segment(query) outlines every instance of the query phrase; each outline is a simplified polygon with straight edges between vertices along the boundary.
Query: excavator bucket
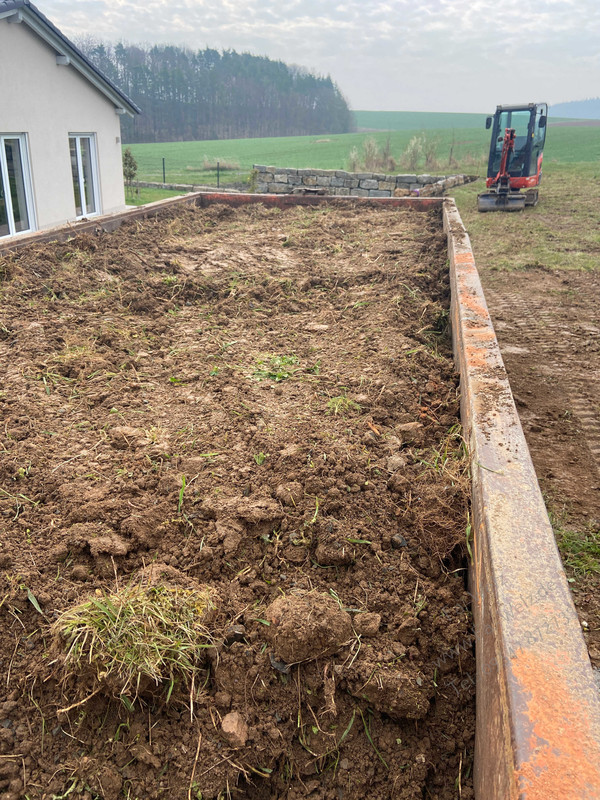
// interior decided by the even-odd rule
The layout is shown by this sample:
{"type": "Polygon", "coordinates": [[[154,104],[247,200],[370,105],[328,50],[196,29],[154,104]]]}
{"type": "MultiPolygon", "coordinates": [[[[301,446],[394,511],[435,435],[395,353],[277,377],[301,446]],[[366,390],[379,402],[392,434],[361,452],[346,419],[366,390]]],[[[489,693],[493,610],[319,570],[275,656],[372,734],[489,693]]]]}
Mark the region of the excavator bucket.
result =
{"type": "Polygon", "coordinates": [[[493,211],[519,211],[524,210],[526,203],[525,195],[518,192],[511,192],[503,194],[492,192],[486,192],[478,194],[478,211],[482,212],[493,211]]]}

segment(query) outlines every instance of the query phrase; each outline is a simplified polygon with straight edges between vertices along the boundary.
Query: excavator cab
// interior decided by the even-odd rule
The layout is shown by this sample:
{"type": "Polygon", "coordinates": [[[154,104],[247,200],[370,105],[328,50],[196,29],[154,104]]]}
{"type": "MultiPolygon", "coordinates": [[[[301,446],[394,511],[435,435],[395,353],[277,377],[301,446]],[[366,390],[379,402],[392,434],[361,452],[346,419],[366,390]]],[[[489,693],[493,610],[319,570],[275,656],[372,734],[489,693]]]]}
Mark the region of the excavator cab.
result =
{"type": "Polygon", "coordinates": [[[521,210],[527,205],[535,205],[538,200],[538,186],[540,181],[547,120],[547,103],[514,106],[498,106],[493,117],[487,117],[486,128],[492,129],[492,134],[489,154],[486,186],[488,191],[478,195],[478,207],[479,211],[502,210],[521,210]]]}

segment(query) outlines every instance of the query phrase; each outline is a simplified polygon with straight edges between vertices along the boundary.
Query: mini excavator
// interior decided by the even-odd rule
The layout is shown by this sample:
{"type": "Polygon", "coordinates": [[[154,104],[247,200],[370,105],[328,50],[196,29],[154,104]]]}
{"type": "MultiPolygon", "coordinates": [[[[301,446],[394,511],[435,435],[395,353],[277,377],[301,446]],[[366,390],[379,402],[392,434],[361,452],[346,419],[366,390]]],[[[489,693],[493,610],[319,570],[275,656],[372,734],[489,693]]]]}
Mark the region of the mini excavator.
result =
{"type": "Polygon", "coordinates": [[[518,211],[538,203],[538,188],[542,173],[543,150],[546,132],[547,114],[547,103],[532,103],[527,105],[497,106],[494,116],[486,118],[486,129],[492,128],[492,133],[486,183],[487,191],[478,195],[478,211],[518,211]]]}

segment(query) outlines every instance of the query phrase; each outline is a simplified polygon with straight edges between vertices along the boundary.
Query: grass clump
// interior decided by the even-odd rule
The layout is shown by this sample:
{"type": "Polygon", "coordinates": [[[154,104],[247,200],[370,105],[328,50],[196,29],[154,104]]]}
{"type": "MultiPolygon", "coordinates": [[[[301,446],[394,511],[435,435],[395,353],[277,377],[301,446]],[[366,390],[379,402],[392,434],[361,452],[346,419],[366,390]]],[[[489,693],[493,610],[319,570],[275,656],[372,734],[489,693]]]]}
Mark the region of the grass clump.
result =
{"type": "Polygon", "coordinates": [[[600,575],[600,530],[589,527],[579,530],[564,530],[560,532],[558,537],[559,547],[563,557],[563,561],[567,566],[571,567],[576,574],[583,575],[600,575]]]}
{"type": "Polygon", "coordinates": [[[327,402],[326,413],[335,415],[346,416],[354,414],[358,414],[362,411],[360,404],[352,400],[345,395],[341,395],[332,398],[327,402]]]}
{"type": "Polygon", "coordinates": [[[352,172],[357,172],[361,170],[392,173],[397,169],[397,162],[391,155],[391,143],[389,135],[381,147],[374,137],[369,136],[362,141],[362,152],[360,152],[356,146],[352,147],[349,154],[347,163],[348,169],[352,172]]]}
{"type": "MultiPolygon", "coordinates": [[[[220,170],[226,171],[229,170],[240,170],[240,165],[239,161],[231,159],[215,156],[210,156],[204,155],[202,167],[203,171],[216,170],[218,165],[220,170]]],[[[193,167],[187,167],[188,170],[193,170],[193,167]]]]}
{"type": "Polygon", "coordinates": [[[298,370],[292,366],[298,363],[298,357],[293,355],[292,356],[282,355],[271,355],[256,359],[256,367],[253,373],[253,377],[258,380],[268,379],[280,382],[291,377],[298,370]]]}
{"type": "Polygon", "coordinates": [[[569,521],[566,511],[554,511],[550,508],[549,516],[563,561],[566,567],[570,568],[573,574],[579,578],[595,576],[600,575],[600,527],[592,522],[576,525],[569,521]]]}
{"type": "Polygon", "coordinates": [[[191,589],[163,582],[150,585],[139,581],[115,592],[92,598],[64,612],[53,625],[53,631],[65,654],[64,665],[67,670],[82,673],[92,671],[95,680],[121,697],[136,696],[154,686],[166,685],[168,701],[178,681],[193,691],[195,679],[204,662],[205,650],[215,643],[208,626],[216,609],[214,594],[208,586],[191,589]]]}

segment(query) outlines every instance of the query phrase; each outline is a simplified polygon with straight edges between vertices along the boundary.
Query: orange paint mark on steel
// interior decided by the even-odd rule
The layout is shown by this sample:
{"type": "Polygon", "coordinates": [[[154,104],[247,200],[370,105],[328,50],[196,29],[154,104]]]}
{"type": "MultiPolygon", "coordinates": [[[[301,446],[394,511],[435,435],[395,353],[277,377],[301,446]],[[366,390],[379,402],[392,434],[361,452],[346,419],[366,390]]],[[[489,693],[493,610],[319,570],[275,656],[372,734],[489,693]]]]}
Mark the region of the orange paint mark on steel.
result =
{"type": "Polygon", "coordinates": [[[581,702],[580,687],[566,682],[565,663],[570,663],[570,653],[537,655],[521,648],[511,663],[513,673],[518,682],[525,706],[523,710],[531,732],[528,744],[529,759],[517,768],[516,775],[520,796],[525,800],[566,800],[570,798],[598,798],[596,793],[600,784],[600,743],[589,734],[592,727],[585,703],[581,702]]]}
{"type": "Polygon", "coordinates": [[[476,344],[469,344],[465,343],[464,350],[466,358],[467,368],[475,368],[480,369],[487,368],[488,364],[486,356],[486,351],[476,344]]]}
{"type": "Polygon", "coordinates": [[[454,258],[455,263],[463,265],[467,264],[471,264],[474,266],[475,262],[472,252],[458,252],[460,253],[455,253],[454,258]]]}
{"type": "Polygon", "coordinates": [[[494,331],[490,328],[486,327],[479,327],[475,328],[468,328],[465,333],[466,337],[472,340],[475,339],[479,340],[482,343],[488,342],[495,341],[495,335],[494,331]]]}
{"type": "Polygon", "coordinates": [[[477,315],[487,319],[488,313],[486,308],[478,297],[461,290],[460,295],[460,301],[462,306],[477,315]]]}

